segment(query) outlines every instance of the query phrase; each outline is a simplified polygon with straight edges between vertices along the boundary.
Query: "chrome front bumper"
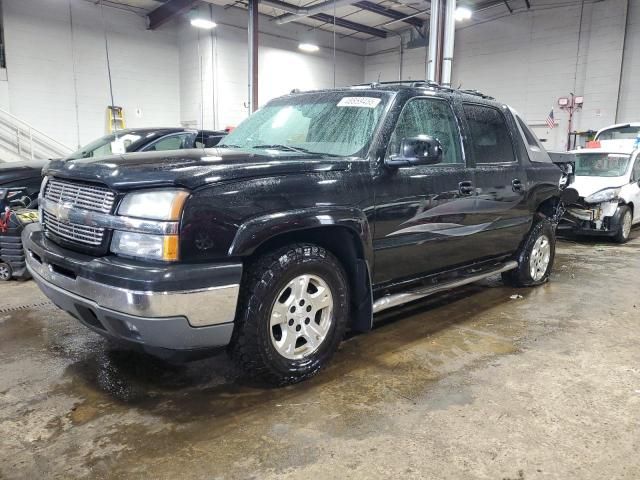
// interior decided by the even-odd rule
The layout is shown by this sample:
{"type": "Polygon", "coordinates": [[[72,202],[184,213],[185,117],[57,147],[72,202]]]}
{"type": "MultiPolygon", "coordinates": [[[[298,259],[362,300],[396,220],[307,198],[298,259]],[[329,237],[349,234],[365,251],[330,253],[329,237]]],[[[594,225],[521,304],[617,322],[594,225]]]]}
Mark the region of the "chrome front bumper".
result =
{"type": "Polygon", "coordinates": [[[22,237],[25,249],[26,266],[40,288],[51,301],[90,328],[105,337],[136,343],[154,354],[159,350],[182,351],[220,347],[229,344],[233,332],[242,267],[239,263],[149,265],[139,262],[129,262],[114,258],[97,258],[64,249],[44,237],[40,224],[34,224],[26,228],[22,237]]]}
{"type": "Polygon", "coordinates": [[[28,251],[26,257],[27,268],[39,284],[45,283],[74,295],[91,301],[103,308],[129,315],[155,318],[181,316],[186,318],[191,326],[198,327],[233,322],[239,293],[239,284],[193,290],[162,292],[135,291],[103,284],[78,276],[73,278],[56,272],[55,267],[37,256],[32,251],[28,251]]]}

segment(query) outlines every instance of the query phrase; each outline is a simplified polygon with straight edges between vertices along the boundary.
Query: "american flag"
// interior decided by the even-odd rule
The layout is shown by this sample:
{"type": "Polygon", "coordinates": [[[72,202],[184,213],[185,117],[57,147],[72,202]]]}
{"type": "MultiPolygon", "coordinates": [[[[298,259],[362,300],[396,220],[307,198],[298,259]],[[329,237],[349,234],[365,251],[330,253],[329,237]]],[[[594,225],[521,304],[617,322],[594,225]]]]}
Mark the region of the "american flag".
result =
{"type": "Polygon", "coordinates": [[[556,125],[555,126],[554,112],[552,108],[547,118],[546,119],[546,123],[548,127],[548,128],[553,129],[556,125]]]}

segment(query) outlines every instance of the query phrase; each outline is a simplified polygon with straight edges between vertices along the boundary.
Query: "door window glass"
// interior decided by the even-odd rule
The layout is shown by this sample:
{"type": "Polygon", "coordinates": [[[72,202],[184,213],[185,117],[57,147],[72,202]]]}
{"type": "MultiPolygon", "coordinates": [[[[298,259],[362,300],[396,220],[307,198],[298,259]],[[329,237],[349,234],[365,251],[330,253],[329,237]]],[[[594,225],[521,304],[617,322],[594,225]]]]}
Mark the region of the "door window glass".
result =
{"type": "Polygon", "coordinates": [[[637,182],[640,178],[640,155],[637,155],[634,167],[632,174],[632,181],[637,182]]]}
{"type": "Polygon", "coordinates": [[[496,163],[510,163],[516,161],[512,143],[508,128],[503,114],[496,108],[481,105],[469,104],[465,104],[464,109],[467,119],[470,131],[470,137],[471,147],[477,164],[496,163]]]}
{"type": "Polygon", "coordinates": [[[454,115],[447,101],[423,98],[417,98],[409,101],[403,108],[389,143],[388,155],[400,153],[402,139],[426,135],[432,136],[441,143],[443,150],[443,164],[450,164],[463,163],[460,146],[458,130],[454,115]]]}
{"type": "Polygon", "coordinates": [[[165,137],[157,141],[145,149],[145,151],[163,151],[176,150],[180,149],[187,148],[186,143],[187,139],[193,134],[190,133],[185,133],[183,134],[173,135],[165,137]]]}

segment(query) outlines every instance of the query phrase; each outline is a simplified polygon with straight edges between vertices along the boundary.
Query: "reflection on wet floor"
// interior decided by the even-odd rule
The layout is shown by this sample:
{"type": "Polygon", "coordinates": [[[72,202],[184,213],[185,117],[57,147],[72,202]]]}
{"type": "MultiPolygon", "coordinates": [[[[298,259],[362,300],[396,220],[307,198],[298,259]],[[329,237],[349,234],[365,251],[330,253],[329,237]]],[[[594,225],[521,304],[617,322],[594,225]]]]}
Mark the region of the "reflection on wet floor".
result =
{"type": "MultiPolygon", "coordinates": [[[[0,409],[0,478],[19,478],[18,471],[35,473],[40,469],[68,476],[106,475],[125,478],[134,473],[148,475],[172,468],[171,458],[180,453],[182,465],[190,465],[189,456],[203,456],[216,464],[215,473],[241,466],[244,473],[258,467],[281,471],[313,462],[322,455],[322,443],[336,438],[362,439],[386,429],[384,407],[409,408],[417,403],[432,411],[473,402],[473,396],[463,384],[448,394],[430,392],[435,383],[454,373],[521,351],[523,341],[553,335],[573,314],[576,307],[556,300],[575,286],[575,275],[582,274],[581,286],[597,286],[599,280],[586,274],[627,260],[630,251],[640,252],[640,243],[624,246],[561,244],[552,283],[536,289],[515,291],[493,278],[380,315],[373,333],[348,336],[330,366],[309,382],[279,389],[265,387],[240,374],[224,353],[193,362],[175,364],[113,346],[49,304],[0,313],[0,409]],[[606,259],[592,255],[599,247],[608,249],[606,259]],[[285,449],[276,460],[269,454],[272,448],[285,449]],[[540,313],[541,306],[555,301],[553,309],[540,313]],[[522,299],[510,299],[513,292],[523,295],[522,299]],[[245,462],[236,454],[245,451],[245,462]]],[[[32,284],[7,286],[14,294],[30,288],[22,302],[43,302],[32,284]]]]}

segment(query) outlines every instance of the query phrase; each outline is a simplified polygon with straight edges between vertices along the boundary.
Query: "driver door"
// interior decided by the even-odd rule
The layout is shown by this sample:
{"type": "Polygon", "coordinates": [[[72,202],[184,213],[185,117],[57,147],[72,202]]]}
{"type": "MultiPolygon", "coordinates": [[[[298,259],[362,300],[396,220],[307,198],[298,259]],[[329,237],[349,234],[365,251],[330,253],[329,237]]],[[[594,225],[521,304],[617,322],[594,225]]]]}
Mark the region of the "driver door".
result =
{"type": "Polygon", "coordinates": [[[467,263],[474,258],[473,236],[477,229],[474,205],[473,171],[467,167],[464,160],[457,121],[450,104],[446,99],[430,97],[415,97],[406,102],[398,118],[386,152],[387,157],[400,152],[400,146],[403,139],[425,135],[429,135],[437,139],[443,147],[443,158],[441,163],[433,165],[415,165],[398,168],[387,167],[375,185],[375,218],[374,251],[375,256],[374,283],[378,285],[419,276],[467,263]]]}

